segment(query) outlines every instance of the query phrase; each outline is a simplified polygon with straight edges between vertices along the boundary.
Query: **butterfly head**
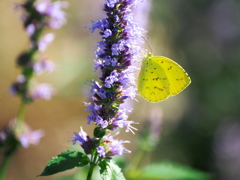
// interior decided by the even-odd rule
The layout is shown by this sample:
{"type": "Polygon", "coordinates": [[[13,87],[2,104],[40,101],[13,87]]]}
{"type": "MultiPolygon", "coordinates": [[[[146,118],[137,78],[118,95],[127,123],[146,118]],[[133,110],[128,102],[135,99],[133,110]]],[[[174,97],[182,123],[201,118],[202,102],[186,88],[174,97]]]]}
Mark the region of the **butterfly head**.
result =
{"type": "Polygon", "coordinates": [[[150,52],[148,52],[145,57],[144,60],[147,60],[152,57],[152,53],[150,52]]]}

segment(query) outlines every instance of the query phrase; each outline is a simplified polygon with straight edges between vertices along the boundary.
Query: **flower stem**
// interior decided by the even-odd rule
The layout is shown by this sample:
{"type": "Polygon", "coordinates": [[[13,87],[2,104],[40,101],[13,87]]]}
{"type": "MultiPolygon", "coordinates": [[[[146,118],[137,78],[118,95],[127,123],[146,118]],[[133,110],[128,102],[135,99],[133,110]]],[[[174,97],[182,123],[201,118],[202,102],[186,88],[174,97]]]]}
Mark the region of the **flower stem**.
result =
{"type": "Polygon", "coordinates": [[[25,110],[25,103],[22,102],[20,106],[17,118],[19,122],[22,122],[24,118],[25,110]]]}
{"type": "Polygon", "coordinates": [[[25,112],[25,103],[23,102],[22,101],[19,108],[19,112],[18,112],[16,125],[15,127],[16,133],[21,133],[23,129],[23,125],[25,112]]]}
{"type": "Polygon", "coordinates": [[[126,178],[130,180],[134,180],[136,179],[138,174],[143,161],[146,156],[147,152],[147,151],[142,150],[144,149],[139,149],[135,154],[128,167],[125,172],[127,177],[129,178],[126,178]]]}
{"type": "Polygon", "coordinates": [[[94,164],[96,163],[92,163],[91,162],[90,167],[87,177],[87,180],[91,180],[93,172],[94,169],[96,165],[94,164]]]}
{"type": "MultiPolygon", "coordinates": [[[[4,155],[2,161],[0,165],[0,180],[4,180],[7,170],[10,160],[11,157],[13,153],[17,150],[19,146],[18,141],[13,141],[9,150],[8,148],[4,155]]],[[[17,116],[17,120],[16,124],[14,128],[15,134],[14,136],[23,131],[23,124],[25,112],[25,103],[23,102],[21,102],[21,104],[19,108],[19,111],[17,116]]]]}
{"type": "Polygon", "coordinates": [[[5,154],[2,160],[2,162],[0,166],[0,180],[4,180],[6,175],[7,170],[10,160],[11,155],[7,155],[5,154]]]}

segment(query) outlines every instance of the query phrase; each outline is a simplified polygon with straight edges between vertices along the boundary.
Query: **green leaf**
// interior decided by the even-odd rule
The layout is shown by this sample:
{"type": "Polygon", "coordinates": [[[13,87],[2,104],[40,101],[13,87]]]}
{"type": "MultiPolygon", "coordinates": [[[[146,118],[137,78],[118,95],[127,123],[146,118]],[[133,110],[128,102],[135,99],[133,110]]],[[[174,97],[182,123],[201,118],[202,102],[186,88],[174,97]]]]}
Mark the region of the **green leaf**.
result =
{"type": "Polygon", "coordinates": [[[100,168],[100,174],[103,180],[125,180],[125,178],[122,173],[120,168],[112,161],[106,162],[108,161],[104,161],[99,164],[100,168]]]}
{"type": "Polygon", "coordinates": [[[97,138],[101,138],[106,134],[106,130],[103,129],[99,127],[96,127],[94,130],[94,137],[97,138]]]}
{"type": "Polygon", "coordinates": [[[150,179],[154,180],[155,179],[160,180],[158,179],[165,180],[206,180],[210,179],[210,175],[206,173],[193,169],[189,167],[178,164],[167,162],[160,162],[162,163],[158,163],[147,165],[143,168],[138,176],[139,179],[146,179],[150,180],[150,179]]]}
{"type": "Polygon", "coordinates": [[[86,155],[81,152],[74,150],[67,150],[69,151],[61,152],[63,153],[54,157],[49,161],[48,160],[48,164],[40,175],[37,176],[46,176],[54,174],[67,170],[77,167],[81,167],[86,165],[88,164],[90,160],[89,159],[86,155]]]}

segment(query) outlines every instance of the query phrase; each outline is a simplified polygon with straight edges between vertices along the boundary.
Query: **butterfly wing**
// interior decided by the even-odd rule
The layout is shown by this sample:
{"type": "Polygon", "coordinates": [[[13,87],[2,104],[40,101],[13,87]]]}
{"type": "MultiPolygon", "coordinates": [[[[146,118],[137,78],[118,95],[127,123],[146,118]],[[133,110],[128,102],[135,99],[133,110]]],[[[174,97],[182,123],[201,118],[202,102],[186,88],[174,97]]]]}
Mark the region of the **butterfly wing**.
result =
{"type": "Polygon", "coordinates": [[[143,60],[141,70],[138,79],[138,90],[141,95],[147,100],[151,102],[157,102],[166,99],[170,94],[170,89],[167,75],[166,75],[165,71],[159,63],[159,62],[152,59],[152,57],[148,56],[143,60]]]}
{"type": "Polygon", "coordinates": [[[170,97],[179,93],[183,90],[191,83],[191,79],[190,78],[184,69],[178,64],[172,60],[168,58],[161,56],[153,56],[155,57],[151,57],[151,60],[157,63],[162,67],[166,74],[170,85],[170,97]]]}

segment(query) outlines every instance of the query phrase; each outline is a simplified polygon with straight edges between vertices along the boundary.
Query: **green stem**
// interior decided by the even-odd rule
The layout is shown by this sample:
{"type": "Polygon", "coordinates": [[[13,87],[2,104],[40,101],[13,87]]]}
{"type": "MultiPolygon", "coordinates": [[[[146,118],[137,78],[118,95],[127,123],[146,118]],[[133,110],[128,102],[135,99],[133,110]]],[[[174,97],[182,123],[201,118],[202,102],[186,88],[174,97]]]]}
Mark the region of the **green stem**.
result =
{"type": "Polygon", "coordinates": [[[87,180],[91,180],[93,172],[94,169],[97,163],[97,160],[98,154],[96,153],[96,149],[92,154],[90,166],[90,168],[87,176],[87,180]]]}
{"type": "Polygon", "coordinates": [[[140,148],[135,154],[135,155],[131,161],[127,169],[126,168],[126,173],[127,179],[131,180],[135,180],[136,179],[139,172],[139,170],[145,157],[146,157],[147,152],[140,148]]]}
{"type": "MultiPolygon", "coordinates": [[[[8,148],[4,155],[2,161],[0,165],[0,180],[4,180],[10,160],[10,159],[12,155],[17,149],[19,144],[18,143],[20,142],[16,141],[16,142],[14,141],[9,150],[8,148]]],[[[19,108],[19,113],[18,111],[16,126],[15,124],[14,130],[16,134],[14,136],[23,131],[23,125],[25,110],[25,104],[22,102],[19,108]]]]}
{"type": "Polygon", "coordinates": [[[10,160],[10,156],[12,155],[5,155],[2,160],[2,162],[0,166],[0,180],[4,180],[6,175],[7,170],[10,160]]]}
{"type": "Polygon", "coordinates": [[[93,163],[92,164],[91,162],[90,167],[87,177],[87,180],[91,180],[93,172],[93,171],[96,165],[93,163]]]}
{"type": "Polygon", "coordinates": [[[25,108],[25,103],[22,102],[20,106],[17,118],[19,122],[22,122],[24,120],[25,108]]]}
{"type": "Polygon", "coordinates": [[[94,164],[97,164],[97,159],[98,155],[95,151],[95,153],[93,161],[94,164]]]}
{"type": "Polygon", "coordinates": [[[140,150],[139,154],[138,152],[138,156],[135,169],[136,169],[138,172],[142,164],[144,159],[145,159],[147,152],[143,150],[140,150]]]}
{"type": "Polygon", "coordinates": [[[15,127],[16,133],[21,133],[23,130],[23,126],[25,111],[25,103],[23,102],[22,101],[19,108],[19,112],[18,112],[16,125],[15,127]]]}

